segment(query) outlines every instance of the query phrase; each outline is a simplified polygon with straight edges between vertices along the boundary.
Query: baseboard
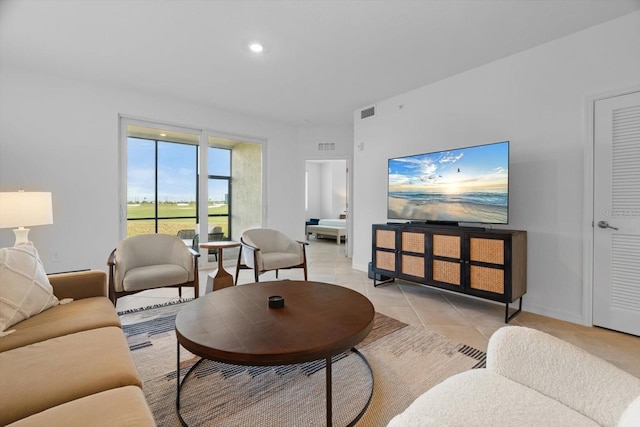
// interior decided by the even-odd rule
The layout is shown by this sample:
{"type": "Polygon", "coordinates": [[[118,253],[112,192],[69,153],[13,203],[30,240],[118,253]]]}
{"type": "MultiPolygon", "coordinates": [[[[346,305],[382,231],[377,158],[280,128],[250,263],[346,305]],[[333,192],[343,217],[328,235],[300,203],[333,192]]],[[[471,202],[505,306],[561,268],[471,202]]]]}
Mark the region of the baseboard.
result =
{"type": "Polygon", "coordinates": [[[544,316],[585,326],[592,326],[591,324],[587,324],[584,319],[580,316],[562,311],[551,309],[547,307],[529,303],[527,300],[527,295],[525,294],[523,302],[523,311],[524,311],[544,316]]]}
{"type": "Polygon", "coordinates": [[[352,264],[352,269],[366,273],[368,273],[368,263],[366,264],[352,264]]]}

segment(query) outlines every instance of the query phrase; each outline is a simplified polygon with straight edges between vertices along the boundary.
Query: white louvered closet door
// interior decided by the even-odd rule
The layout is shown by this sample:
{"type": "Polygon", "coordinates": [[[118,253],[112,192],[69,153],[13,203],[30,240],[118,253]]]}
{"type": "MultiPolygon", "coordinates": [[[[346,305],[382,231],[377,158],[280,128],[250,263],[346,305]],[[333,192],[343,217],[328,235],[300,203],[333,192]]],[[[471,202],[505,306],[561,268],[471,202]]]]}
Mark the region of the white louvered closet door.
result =
{"type": "Polygon", "coordinates": [[[640,91],[629,94],[596,101],[594,111],[594,245],[593,321],[595,325],[640,336],[640,91]]]}

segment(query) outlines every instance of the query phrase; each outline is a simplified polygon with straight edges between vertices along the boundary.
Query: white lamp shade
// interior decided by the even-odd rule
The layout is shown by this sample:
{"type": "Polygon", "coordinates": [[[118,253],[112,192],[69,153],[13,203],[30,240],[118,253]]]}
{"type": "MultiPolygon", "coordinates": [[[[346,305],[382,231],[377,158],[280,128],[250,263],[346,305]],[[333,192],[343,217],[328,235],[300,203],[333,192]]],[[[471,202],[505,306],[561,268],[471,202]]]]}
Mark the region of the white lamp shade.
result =
{"type": "Polygon", "coordinates": [[[24,227],[49,224],[53,224],[52,203],[52,197],[50,192],[0,192],[0,228],[24,227]]]}

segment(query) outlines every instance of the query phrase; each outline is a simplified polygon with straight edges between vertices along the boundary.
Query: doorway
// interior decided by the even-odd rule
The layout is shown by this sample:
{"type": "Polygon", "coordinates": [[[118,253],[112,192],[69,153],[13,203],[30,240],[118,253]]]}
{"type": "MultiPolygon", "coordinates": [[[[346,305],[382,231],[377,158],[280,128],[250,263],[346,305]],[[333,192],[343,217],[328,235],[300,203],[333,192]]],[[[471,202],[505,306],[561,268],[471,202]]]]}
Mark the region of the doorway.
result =
{"type": "Polygon", "coordinates": [[[593,271],[593,325],[640,336],[640,250],[640,91],[628,94],[595,100],[593,110],[593,253],[592,259],[593,271]]]}
{"type": "Polygon", "coordinates": [[[344,244],[345,256],[348,256],[348,243],[349,229],[348,206],[348,165],[346,159],[330,159],[314,160],[305,160],[305,220],[308,221],[313,218],[318,219],[340,220],[346,227],[346,236],[344,244]]]}

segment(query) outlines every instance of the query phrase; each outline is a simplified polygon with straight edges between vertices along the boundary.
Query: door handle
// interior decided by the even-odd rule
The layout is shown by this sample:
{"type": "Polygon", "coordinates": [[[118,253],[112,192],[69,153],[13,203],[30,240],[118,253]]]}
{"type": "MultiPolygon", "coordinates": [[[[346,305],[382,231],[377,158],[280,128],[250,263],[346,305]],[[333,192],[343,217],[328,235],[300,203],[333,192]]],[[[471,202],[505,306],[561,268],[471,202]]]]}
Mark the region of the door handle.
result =
{"type": "Polygon", "coordinates": [[[610,226],[608,222],[606,221],[599,221],[597,224],[599,228],[605,229],[608,228],[615,230],[619,230],[618,229],[617,227],[610,226]]]}

